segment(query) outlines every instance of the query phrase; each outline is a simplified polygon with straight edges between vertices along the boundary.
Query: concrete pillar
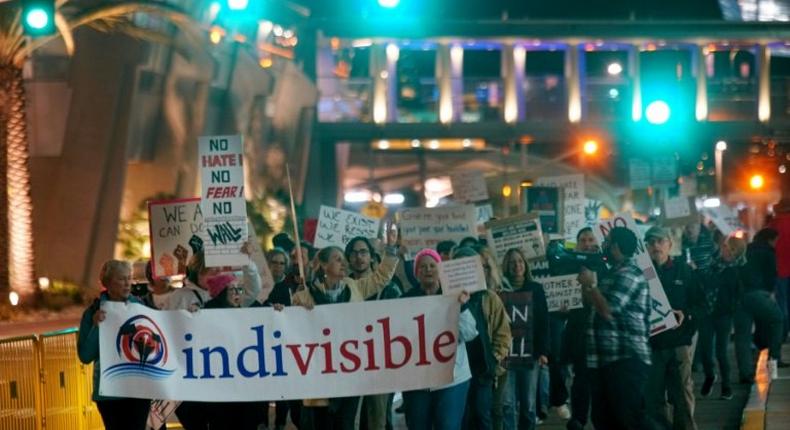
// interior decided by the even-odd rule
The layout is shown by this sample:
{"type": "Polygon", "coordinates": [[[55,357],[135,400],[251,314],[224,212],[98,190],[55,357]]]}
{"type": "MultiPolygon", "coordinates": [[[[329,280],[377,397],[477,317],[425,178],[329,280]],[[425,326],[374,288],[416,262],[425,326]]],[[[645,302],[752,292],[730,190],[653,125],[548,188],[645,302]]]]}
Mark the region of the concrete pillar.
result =
{"type": "Polygon", "coordinates": [[[376,44],[371,47],[370,64],[370,74],[373,80],[373,118],[375,123],[380,124],[396,121],[397,113],[397,70],[396,66],[399,55],[399,50],[397,46],[393,44],[376,44]]]}
{"type": "Polygon", "coordinates": [[[639,121],[642,117],[642,102],[641,87],[640,50],[638,46],[633,46],[629,53],[629,74],[632,78],[632,104],[631,115],[633,121],[639,121]]]}
{"type": "Polygon", "coordinates": [[[567,85],[568,109],[568,118],[571,123],[577,123],[581,121],[582,115],[582,74],[581,70],[583,63],[582,55],[578,44],[569,44],[566,50],[565,63],[565,74],[567,85]]]}
{"type": "Polygon", "coordinates": [[[703,46],[695,45],[692,49],[692,60],[693,68],[696,76],[696,91],[695,116],[697,121],[706,121],[708,117],[707,77],[706,56],[703,46]]]}
{"type": "Polygon", "coordinates": [[[770,58],[771,54],[770,49],[765,43],[758,44],[757,55],[758,85],[758,118],[760,122],[766,123],[770,121],[771,114],[770,93],[770,58]]]}
{"type": "Polygon", "coordinates": [[[523,83],[524,83],[525,72],[526,50],[521,46],[515,46],[511,44],[506,44],[502,50],[502,63],[501,72],[504,83],[504,120],[508,123],[513,123],[524,120],[525,116],[524,93],[523,83]]]}
{"type": "Polygon", "coordinates": [[[439,121],[445,124],[460,120],[463,108],[462,101],[463,84],[462,79],[463,55],[463,48],[457,45],[445,44],[441,44],[437,50],[436,67],[436,79],[439,92],[439,121]]]}

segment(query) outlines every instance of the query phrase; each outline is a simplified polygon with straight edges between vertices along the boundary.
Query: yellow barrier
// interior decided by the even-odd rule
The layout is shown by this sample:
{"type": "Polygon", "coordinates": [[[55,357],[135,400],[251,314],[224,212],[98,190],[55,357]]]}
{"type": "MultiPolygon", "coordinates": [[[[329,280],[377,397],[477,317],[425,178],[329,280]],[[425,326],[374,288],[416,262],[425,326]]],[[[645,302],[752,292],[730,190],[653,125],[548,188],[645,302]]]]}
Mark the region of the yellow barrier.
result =
{"type": "Polygon", "coordinates": [[[0,340],[0,430],[98,430],[103,428],[101,419],[91,398],[92,384],[92,366],[80,363],[77,356],[76,345],[77,329],[40,335],[0,340]]]}

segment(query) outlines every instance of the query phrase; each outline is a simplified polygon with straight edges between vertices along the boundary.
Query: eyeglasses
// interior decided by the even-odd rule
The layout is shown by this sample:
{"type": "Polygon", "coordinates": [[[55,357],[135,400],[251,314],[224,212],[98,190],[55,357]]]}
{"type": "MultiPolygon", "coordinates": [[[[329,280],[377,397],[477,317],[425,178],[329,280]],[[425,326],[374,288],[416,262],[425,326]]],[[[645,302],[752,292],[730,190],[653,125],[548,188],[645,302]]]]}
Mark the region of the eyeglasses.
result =
{"type": "Polygon", "coordinates": [[[363,249],[355,250],[350,251],[349,255],[365,256],[370,254],[370,251],[366,248],[363,249]]]}
{"type": "Polygon", "coordinates": [[[228,291],[231,292],[238,294],[242,294],[244,291],[243,287],[228,287],[228,291]]]}

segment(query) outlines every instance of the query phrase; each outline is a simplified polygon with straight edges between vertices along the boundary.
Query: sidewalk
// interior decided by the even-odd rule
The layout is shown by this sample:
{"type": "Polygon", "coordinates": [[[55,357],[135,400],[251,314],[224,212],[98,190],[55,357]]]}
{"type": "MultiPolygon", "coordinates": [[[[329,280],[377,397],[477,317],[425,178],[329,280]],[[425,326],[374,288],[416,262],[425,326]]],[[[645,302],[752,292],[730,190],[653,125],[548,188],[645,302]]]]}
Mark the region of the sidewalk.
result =
{"type": "MultiPolygon", "coordinates": [[[[790,368],[779,369],[779,380],[769,381],[766,367],[767,351],[763,350],[761,354],[757,367],[756,381],[743,414],[743,430],[773,430],[788,429],[790,420],[790,368]]],[[[782,357],[790,357],[790,344],[783,344],[782,357]]]]}

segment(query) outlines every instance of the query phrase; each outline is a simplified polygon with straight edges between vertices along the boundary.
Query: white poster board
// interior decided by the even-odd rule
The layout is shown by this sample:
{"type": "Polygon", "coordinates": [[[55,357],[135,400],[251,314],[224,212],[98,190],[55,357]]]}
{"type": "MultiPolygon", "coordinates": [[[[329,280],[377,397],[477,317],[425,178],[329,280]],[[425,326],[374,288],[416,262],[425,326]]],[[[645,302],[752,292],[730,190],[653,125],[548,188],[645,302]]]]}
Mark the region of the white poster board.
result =
{"type": "Polygon", "coordinates": [[[148,202],[151,249],[151,259],[153,263],[153,274],[156,278],[173,276],[186,274],[186,267],[192,254],[190,242],[194,235],[202,239],[205,229],[199,198],[148,202]]]}
{"type": "Polygon", "coordinates": [[[669,198],[664,201],[662,215],[661,214],[662,223],[667,226],[684,226],[689,223],[697,222],[698,214],[694,197],[682,196],[669,198]]]}
{"type": "Polygon", "coordinates": [[[579,274],[572,274],[570,275],[558,276],[536,279],[543,286],[548,306],[548,312],[560,311],[563,307],[567,310],[576,309],[583,307],[581,285],[577,279],[579,274]]]}
{"type": "Polygon", "coordinates": [[[483,172],[478,170],[467,170],[454,173],[450,176],[451,185],[453,192],[453,200],[460,203],[468,203],[486,200],[489,198],[488,192],[483,172]]]}
{"type": "Polygon", "coordinates": [[[643,236],[630,214],[617,214],[611,219],[602,221],[593,230],[599,243],[603,243],[605,237],[613,227],[625,227],[632,231],[637,237],[637,249],[634,256],[636,263],[642,271],[649,285],[652,307],[650,318],[651,328],[651,336],[676,327],[677,323],[662,285],[654,267],[643,240],[643,236]]]}
{"type": "Polygon", "coordinates": [[[357,213],[328,206],[321,205],[320,208],[314,244],[316,248],[323,248],[329,246],[335,246],[344,248],[351,239],[357,236],[361,236],[370,239],[375,239],[379,232],[380,220],[357,213]]]}
{"type": "Polygon", "coordinates": [[[545,255],[545,246],[539,218],[536,214],[523,214],[498,220],[490,221],[485,224],[487,239],[489,247],[494,250],[497,260],[501,262],[506,252],[512,248],[518,248],[523,251],[527,259],[538,259],[545,255]]]}
{"type": "Polygon", "coordinates": [[[476,222],[478,226],[482,226],[492,218],[494,214],[492,204],[483,204],[485,205],[476,206],[476,222]]]}
{"type": "Polygon", "coordinates": [[[480,256],[470,256],[441,262],[439,265],[439,274],[443,294],[448,295],[459,295],[463,290],[470,293],[486,289],[486,281],[480,256]]]}
{"type": "Polygon", "coordinates": [[[271,308],[205,309],[197,313],[178,311],[157,311],[141,305],[109,301],[102,304],[107,318],[99,325],[100,367],[101,376],[99,392],[102,396],[218,402],[265,401],[316,398],[348,397],[438,387],[452,382],[458,336],[459,303],[456,297],[432,296],[385,301],[373,301],[362,306],[352,303],[317,306],[311,311],[295,305],[278,312],[271,308]]]}
{"type": "Polygon", "coordinates": [[[535,184],[540,186],[559,187],[563,189],[564,193],[563,235],[568,242],[575,243],[576,235],[580,229],[586,227],[585,208],[586,201],[585,194],[585,180],[583,174],[568,175],[538,178],[535,184]]]}
{"type": "Polygon", "coordinates": [[[435,249],[437,243],[446,240],[452,240],[458,243],[466,237],[477,237],[476,222],[476,208],[471,205],[431,208],[406,208],[398,212],[399,225],[401,230],[401,242],[408,250],[410,259],[418,252],[425,248],[435,249]]]}
{"type": "Polygon", "coordinates": [[[724,235],[727,236],[734,234],[739,231],[745,231],[746,229],[743,225],[738,217],[737,212],[727,205],[722,204],[718,207],[714,208],[707,208],[703,209],[703,212],[724,235]]]}
{"type": "Polygon", "coordinates": [[[248,236],[247,227],[246,204],[244,195],[243,151],[241,135],[230,136],[205,136],[199,138],[199,150],[198,165],[201,176],[201,204],[205,222],[204,247],[206,267],[243,266],[249,264],[249,257],[240,251],[248,236]]]}

